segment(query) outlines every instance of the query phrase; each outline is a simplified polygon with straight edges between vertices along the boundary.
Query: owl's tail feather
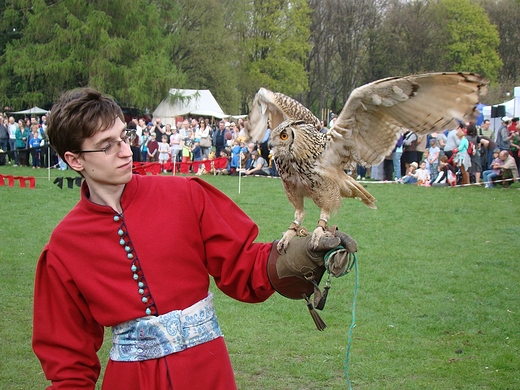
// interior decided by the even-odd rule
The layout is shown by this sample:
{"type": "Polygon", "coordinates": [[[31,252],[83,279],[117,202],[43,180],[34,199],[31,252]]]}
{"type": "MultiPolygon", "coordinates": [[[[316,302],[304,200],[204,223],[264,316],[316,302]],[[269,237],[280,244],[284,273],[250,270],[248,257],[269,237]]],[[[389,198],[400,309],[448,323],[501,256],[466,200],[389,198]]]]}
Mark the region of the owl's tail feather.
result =
{"type": "Polygon", "coordinates": [[[345,184],[346,188],[341,190],[341,194],[343,197],[358,198],[368,207],[372,209],[377,209],[377,206],[375,205],[376,199],[359,183],[354,179],[347,175],[347,180],[345,184]]]}

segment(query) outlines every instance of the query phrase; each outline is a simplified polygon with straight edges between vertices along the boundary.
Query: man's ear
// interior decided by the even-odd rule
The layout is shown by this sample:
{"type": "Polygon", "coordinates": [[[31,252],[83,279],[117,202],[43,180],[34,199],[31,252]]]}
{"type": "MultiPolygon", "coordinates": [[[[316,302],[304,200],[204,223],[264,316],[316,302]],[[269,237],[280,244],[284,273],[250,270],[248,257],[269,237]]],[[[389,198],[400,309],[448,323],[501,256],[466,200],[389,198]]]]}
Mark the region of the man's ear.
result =
{"type": "Polygon", "coordinates": [[[63,158],[72,169],[76,171],[80,172],[85,169],[84,168],[82,160],[79,159],[80,154],[78,153],[73,153],[68,151],[64,154],[63,158]]]}

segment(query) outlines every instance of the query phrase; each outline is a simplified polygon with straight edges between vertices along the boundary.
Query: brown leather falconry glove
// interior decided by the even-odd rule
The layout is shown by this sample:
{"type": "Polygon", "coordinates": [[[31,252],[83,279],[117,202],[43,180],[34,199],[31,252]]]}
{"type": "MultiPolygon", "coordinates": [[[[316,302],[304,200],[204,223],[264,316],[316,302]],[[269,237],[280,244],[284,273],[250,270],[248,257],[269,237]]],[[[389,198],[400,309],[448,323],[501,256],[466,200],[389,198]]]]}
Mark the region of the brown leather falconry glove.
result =
{"type": "Polygon", "coordinates": [[[326,326],[314,309],[323,309],[330,284],[328,279],[323,294],[319,288],[319,284],[325,271],[334,276],[339,277],[349,272],[352,264],[352,258],[350,254],[357,251],[357,243],[347,234],[334,229],[333,231],[321,237],[317,248],[313,250],[310,242],[311,236],[300,237],[296,236],[290,242],[284,253],[278,253],[275,242],[268,261],[267,270],[269,279],[276,291],[287,298],[296,299],[305,299],[310,312],[318,329],[323,330],[326,326]],[[314,306],[309,298],[314,293],[314,306]]]}

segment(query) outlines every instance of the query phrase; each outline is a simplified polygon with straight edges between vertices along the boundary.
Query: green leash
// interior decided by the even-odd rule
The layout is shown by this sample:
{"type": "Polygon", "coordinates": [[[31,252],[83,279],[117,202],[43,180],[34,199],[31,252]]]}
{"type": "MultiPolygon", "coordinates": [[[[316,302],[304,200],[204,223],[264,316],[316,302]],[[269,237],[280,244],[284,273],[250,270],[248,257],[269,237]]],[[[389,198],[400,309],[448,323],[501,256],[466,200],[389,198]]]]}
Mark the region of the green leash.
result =
{"type": "Polygon", "coordinates": [[[352,305],[352,320],[351,325],[348,332],[348,342],[347,346],[345,362],[344,366],[346,379],[348,384],[349,390],[352,390],[352,388],[349,376],[349,362],[350,352],[352,341],[352,336],[353,330],[356,325],[355,316],[355,310],[357,298],[358,291],[359,279],[358,265],[357,258],[355,253],[351,253],[348,255],[353,257],[353,258],[349,267],[349,272],[354,266],[355,270],[355,283],[353,300],[352,305]]]}

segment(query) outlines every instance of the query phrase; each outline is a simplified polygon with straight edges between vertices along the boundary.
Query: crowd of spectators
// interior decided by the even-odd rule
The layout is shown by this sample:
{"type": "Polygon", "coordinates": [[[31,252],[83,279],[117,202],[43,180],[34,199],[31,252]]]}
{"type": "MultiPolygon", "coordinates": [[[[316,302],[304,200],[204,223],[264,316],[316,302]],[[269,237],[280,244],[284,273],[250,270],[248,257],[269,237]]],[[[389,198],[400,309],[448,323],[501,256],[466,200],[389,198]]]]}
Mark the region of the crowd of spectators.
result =
{"type": "MultiPolygon", "coordinates": [[[[490,121],[486,120],[479,126],[461,123],[457,128],[420,137],[412,132],[406,132],[399,137],[393,150],[381,164],[367,168],[359,166],[354,174],[360,181],[368,176],[372,179],[427,186],[445,186],[457,184],[483,184],[487,188],[493,188],[498,181],[506,189],[518,176],[518,167],[520,163],[520,124],[518,118],[503,117],[501,126],[496,132],[490,128],[490,121]]],[[[253,175],[278,176],[268,143],[270,132],[268,127],[265,137],[258,142],[246,143],[245,122],[240,118],[237,122],[225,120],[213,122],[201,117],[180,120],[173,124],[163,124],[159,117],[152,122],[134,118],[126,126],[137,133],[131,148],[134,162],[157,162],[172,172],[169,162],[190,163],[221,157],[227,158],[227,166],[212,173],[227,175],[253,175]]],[[[3,157],[7,155],[10,164],[25,166],[31,164],[33,168],[48,167],[66,169],[66,166],[49,146],[46,135],[46,116],[21,119],[16,122],[13,117],[0,116],[0,150],[3,157]]],[[[191,172],[200,174],[202,165],[194,164],[191,172]]],[[[323,123],[323,131],[328,130],[323,123]]]]}
{"type": "Polygon", "coordinates": [[[484,185],[486,189],[495,187],[495,182],[500,184],[503,188],[508,188],[518,177],[518,168],[520,161],[520,126],[518,118],[503,117],[501,126],[496,132],[490,128],[490,120],[484,120],[480,127],[470,123],[460,123],[456,129],[447,130],[441,133],[435,133],[424,136],[418,136],[412,132],[405,132],[398,140],[394,149],[380,165],[371,167],[369,174],[363,167],[358,167],[357,180],[363,180],[367,176],[375,180],[388,181],[394,180],[399,183],[429,186],[468,185],[484,185]]]}
{"type": "MultiPolygon", "coordinates": [[[[132,146],[134,162],[158,162],[166,167],[162,171],[172,171],[165,166],[172,167],[168,162],[183,163],[190,163],[220,157],[224,157],[228,160],[227,167],[214,172],[223,175],[236,175],[240,172],[244,175],[262,175],[277,176],[276,169],[268,146],[269,128],[264,139],[257,143],[251,142],[246,144],[246,136],[244,131],[245,121],[240,118],[236,122],[224,120],[211,124],[208,119],[200,118],[187,118],[174,124],[163,124],[161,118],[156,118],[154,122],[146,123],[142,120],[133,120],[128,124],[128,128],[136,131],[137,136],[132,146]]],[[[194,164],[193,172],[197,173],[202,166],[194,164]]]]}

